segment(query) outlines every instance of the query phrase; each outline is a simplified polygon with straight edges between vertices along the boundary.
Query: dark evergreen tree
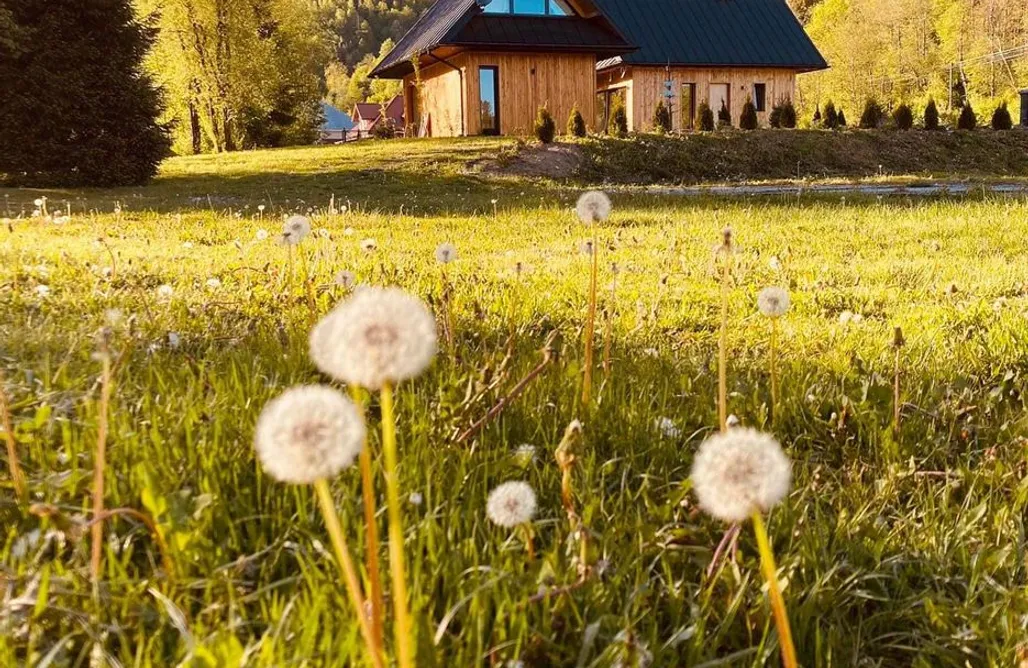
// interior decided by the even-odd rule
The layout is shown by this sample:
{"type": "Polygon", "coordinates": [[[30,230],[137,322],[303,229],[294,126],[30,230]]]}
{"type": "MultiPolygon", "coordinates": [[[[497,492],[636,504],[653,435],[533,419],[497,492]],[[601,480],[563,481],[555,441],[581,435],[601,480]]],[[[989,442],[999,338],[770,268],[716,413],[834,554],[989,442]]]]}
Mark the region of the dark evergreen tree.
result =
{"type": "Polygon", "coordinates": [[[628,123],[627,112],[624,103],[619,101],[615,107],[610,122],[610,133],[616,137],[623,138],[627,136],[628,132],[628,123]]]}
{"type": "Polygon", "coordinates": [[[670,110],[663,100],[659,100],[654,112],[653,124],[656,132],[663,133],[670,133],[672,128],[672,122],[670,110]]]}
{"type": "Polygon", "coordinates": [[[797,128],[798,119],[797,112],[790,98],[784,101],[782,109],[782,127],[792,129],[797,128]]]}
{"type": "Polygon", "coordinates": [[[957,124],[957,128],[961,130],[974,130],[977,126],[977,118],[969,101],[962,107],[957,124]]]}
{"type": "Polygon", "coordinates": [[[703,101],[700,105],[698,112],[699,119],[700,119],[699,128],[701,131],[712,132],[715,128],[715,120],[713,111],[707,102],[703,101]]]}
{"type": "Polygon", "coordinates": [[[170,148],[167,130],[157,120],[161,112],[160,93],[141,65],[152,43],[153,33],[135,20],[131,0],[19,0],[5,3],[16,28],[13,48],[0,47],[0,90],[4,91],[0,114],[0,179],[23,185],[72,186],[109,186],[142,184],[152,177],[170,148]]]}
{"type": "Polygon", "coordinates": [[[742,130],[754,130],[759,127],[759,123],[756,108],[751,99],[747,98],[741,113],[739,125],[742,130]]]}
{"type": "Polygon", "coordinates": [[[585,121],[576,104],[573,107],[568,120],[566,131],[569,136],[580,138],[586,137],[587,131],[585,121]]]}
{"type": "Polygon", "coordinates": [[[812,127],[821,127],[823,119],[819,103],[817,104],[811,122],[812,127]]]}
{"type": "Polygon", "coordinates": [[[732,127],[732,123],[731,114],[728,108],[725,100],[722,100],[721,106],[717,114],[718,120],[717,125],[719,129],[732,127]]]}
{"type": "Polygon", "coordinates": [[[997,130],[1011,130],[1013,127],[1013,123],[1006,102],[1002,102],[996,109],[993,114],[991,122],[992,129],[997,130]]]}
{"type": "Polygon", "coordinates": [[[939,129],[939,113],[935,102],[933,98],[930,98],[925,109],[924,116],[924,128],[931,131],[939,129]]]}
{"type": "Polygon", "coordinates": [[[910,106],[904,103],[899,105],[893,112],[893,122],[897,130],[909,130],[913,128],[914,119],[912,110],[910,106]]]}
{"type": "Polygon", "coordinates": [[[834,104],[830,99],[826,104],[823,117],[823,123],[825,128],[830,129],[836,129],[839,125],[838,113],[834,104]]]}
{"type": "Polygon", "coordinates": [[[536,138],[544,144],[549,144],[553,142],[556,134],[556,127],[554,119],[546,107],[543,106],[539,108],[534,130],[536,138]]]}
{"type": "Polygon", "coordinates": [[[843,128],[847,126],[847,120],[843,110],[839,108],[838,115],[838,126],[843,128]]]}
{"type": "Polygon", "coordinates": [[[877,129],[883,125],[885,118],[885,111],[879,103],[872,98],[868,98],[859,122],[860,129],[877,129]]]}

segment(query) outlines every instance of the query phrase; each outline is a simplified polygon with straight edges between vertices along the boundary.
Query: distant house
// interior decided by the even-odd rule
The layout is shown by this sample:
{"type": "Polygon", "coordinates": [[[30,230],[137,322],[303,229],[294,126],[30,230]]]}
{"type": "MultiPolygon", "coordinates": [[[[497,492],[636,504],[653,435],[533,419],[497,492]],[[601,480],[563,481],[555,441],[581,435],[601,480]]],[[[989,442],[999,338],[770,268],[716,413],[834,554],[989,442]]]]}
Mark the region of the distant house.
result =
{"type": "Polygon", "coordinates": [[[385,113],[383,114],[383,105],[378,103],[356,103],[352,116],[357,128],[362,134],[370,134],[380,123],[385,122],[398,131],[405,127],[405,107],[403,95],[398,95],[384,106],[385,113]]]}
{"type": "Polygon", "coordinates": [[[404,80],[407,120],[423,135],[529,134],[539,107],[545,105],[562,126],[575,105],[589,119],[594,130],[605,130],[613,107],[624,104],[631,130],[649,129],[658,100],[670,104],[674,129],[693,128],[700,103],[707,102],[716,112],[724,104],[736,125],[747,98],[753,101],[763,124],[773,103],[794,97],[796,75],[828,66],[784,0],[437,0],[371,73],[373,77],[404,80]]]}
{"type": "Polygon", "coordinates": [[[324,101],[322,107],[324,121],[319,129],[319,139],[321,143],[333,143],[345,141],[347,131],[352,130],[354,126],[354,122],[349,115],[324,101]]]}

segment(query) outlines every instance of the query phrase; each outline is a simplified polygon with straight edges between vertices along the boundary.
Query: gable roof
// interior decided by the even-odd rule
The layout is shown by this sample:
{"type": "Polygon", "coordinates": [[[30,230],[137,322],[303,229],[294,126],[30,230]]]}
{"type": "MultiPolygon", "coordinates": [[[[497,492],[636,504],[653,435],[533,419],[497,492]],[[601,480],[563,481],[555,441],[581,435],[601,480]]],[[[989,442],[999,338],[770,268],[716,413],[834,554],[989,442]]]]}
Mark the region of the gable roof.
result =
{"type": "Polygon", "coordinates": [[[784,0],[594,0],[600,9],[639,49],[632,53],[600,62],[599,69],[616,65],[685,65],[751,67],[784,67],[807,71],[825,69],[828,65],[784,0]]]}
{"type": "Polygon", "coordinates": [[[402,122],[404,118],[404,99],[402,95],[396,95],[387,104],[359,102],[355,104],[354,118],[358,120],[371,121],[371,125],[376,125],[382,118],[384,109],[386,118],[395,122],[402,122]]]}
{"type": "Polygon", "coordinates": [[[600,14],[587,18],[580,16],[565,17],[486,14],[475,0],[439,0],[422,15],[410,30],[372,71],[370,77],[399,78],[413,71],[412,60],[442,46],[477,48],[497,48],[505,50],[530,50],[588,52],[606,55],[628,52],[633,48],[610,22],[600,14]]]}

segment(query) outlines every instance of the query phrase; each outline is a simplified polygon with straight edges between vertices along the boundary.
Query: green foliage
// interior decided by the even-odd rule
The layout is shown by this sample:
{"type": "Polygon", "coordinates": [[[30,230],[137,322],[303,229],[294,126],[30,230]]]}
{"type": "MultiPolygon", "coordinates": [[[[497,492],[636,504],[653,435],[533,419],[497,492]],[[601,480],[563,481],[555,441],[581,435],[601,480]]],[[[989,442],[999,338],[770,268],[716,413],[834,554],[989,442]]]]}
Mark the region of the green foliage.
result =
{"type": "Polygon", "coordinates": [[[4,37],[12,43],[0,49],[0,85],[4,92],[0,111],[0,179],[24,185],[102,186],[143,184],[153,176],[169,148],[166,128],[158,123],[162,102],[151,78],[143,72],[143,60],[152,43],[152,34],[135,20],[131,0],[19,0],[8,5],[0,15],[11,29],[4,37]]]}
{"type": "Polygon", "coordinates": [[[312,4],[317,12],[315,24],[331,34],[335,50],[334,62],[339,62],[346,71],[352,72],[368,57],[381,53],[386,42],[396,43],[412,27],[420,15],[432,5],[435,0],[315,0],[312,4]]]}
{"type": "Polygon", "coordinates": [[[839,127],[839,115],[833,102],[830,99],[826,104],[823,119],[823,126],[827,129],[835,129],[839,127]]]}
{"type": "Polygon", "coordinates": [[[864,108],[859,123],[860,129],[875,129],[880,128],[884,124],[886,115],[885,111],[878,101],[873,98],[868,98],[865,102],[864,108]]]}
{"type": "Polygon", "coordinates": [[[977,126],[977,117],[969,101],[962,108],[959,115],[957,123],[957,129],[962,130],[974,130],[977,126]]]}
{"type": "Polygon", "coordinates": [[[727,107],[726,103],[723,99],[717,115],[717,125],[718,129],[727,129],[732,127],[732,120],[730,111],[727,107]]]}
{"type": "Polygon", "coordinates": [[[991,121],[991,126],[993,130],[1010,130],[1013,128],[1013,124],[1011,116],[1007,107],[1007,104],[1004,100],[996,109],[993,114],[991,121]]]}
{"type": "Polygon", "coordinates": [[[795,128],[797,123],[797,117],[795,108],[790,99],[786,98],[776,102],[769,115],[769,124],[774,128],[795,128]]]}
{"type": "Polygon", "coordinates": [[[811,121],[811,127],[817,128],[822,127],[823,123],[823,118],[822,113],[820,108],[820,104],[817,104],[813,115],[811,121]]]}
{"type": "Polygon", "coordinates": [[[895,108],[892,117],[894,127],[899,130],[909,130],[913,128],[914,120],[913,112],[910,106],[906,103],[902,103],[895,108]]]}
{"type": "Polygon", "coordinates": [[[613,109],[610,121],[609,133],[613,136],[620,138],[626,137],[628,133],[628,122],[627,113],[624,102],[619,99],[613,109]]]}
{"type": "Polygon", "coordinates": [[[659,133],[670,133],[672,129],[672,123],[671,114],[669,109],[662,99],[658,101],[654,112],[653,123],[654,130],[659,133]]]}
{"type": "Polygon", "coordinates": [[[739,127],[744,130],[756,130],[759,126],[759,122],[755,106],[750,98],[747,98],[741,113],[739,127]]]}
{"type": "Polygon", "coordinates": [[[926,130],[933,131],[938,129],[940,119],[938,110],[934,98],[929,98],[924,114],[924,129],[926,130]]]}
{"type": "Polygon", "coordinates": [[[575,103],[569,116],[566,132],[570,136],[578,138],[585,138],[587,134],[586,121],[575,103]]]}
{"type": "Polygon", "coordinates": [[[540,106],[534,126],[534,134],[539,141],[544,144],[549,144],[553,142],[556,134],[556,126],[553,117],[545,106],[540,106]]]}
{"type": "Polygon", "coordinates": [[[700,104],[698,109],[699,123],[699,128],[701,131],[710,132],[714,131],[715,127],[715,120],[713,112],[708,103],[705,101],[700,104]]]}
{"type": "Polygon", "coordinates": [[[839,108],[837,122],[838,127],[847,127],[847,120],[843,110],[839,108]]]}
{"type": "Polygon", "coordinates": [[[346,65],[340,62],[331,62],[325,70],[326,87],[327,87],[326,99],[337,108],[349,112],[360,102],[377,103],[389,102],[402,92],[403,82],[398,80],[380,79],[371,79],[370,74],[379,61],[385,57],[394,47],[392,40],[387,40],[381,47],[377,56],[370,54],[363,57],[354,67],[352,71],[348,71],[346,65]]]}

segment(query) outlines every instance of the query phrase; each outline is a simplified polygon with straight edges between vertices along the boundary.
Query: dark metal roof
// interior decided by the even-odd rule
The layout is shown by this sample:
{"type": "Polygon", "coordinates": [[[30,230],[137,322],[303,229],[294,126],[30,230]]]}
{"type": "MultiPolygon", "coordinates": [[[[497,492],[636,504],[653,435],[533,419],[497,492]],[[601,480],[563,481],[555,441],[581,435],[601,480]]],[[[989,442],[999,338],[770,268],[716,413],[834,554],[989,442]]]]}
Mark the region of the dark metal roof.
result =
{"type": "Polygon", "coordinates": [[[566,17],[484,14],[474,0],[439,0],[421,18],[372,72],[371,77],[400,77],[412,72],[411,60],[440,46],[468,48],[496,48],[506,50],[537,50],[592,53],[601,54],[624,53],[634,48],[601,16],[586,18],[575,16],[566,17]]]}
{"type": "Polygon", "coordinates": [[[598,7],[640,49],[621,57],[620,61],[605,61],[600,67],[623,63],[627,65],[686,65],[750,67],[785,67],[806,70],[825,69],[827,64],[784,0],[595,0],[598,7]]]}

